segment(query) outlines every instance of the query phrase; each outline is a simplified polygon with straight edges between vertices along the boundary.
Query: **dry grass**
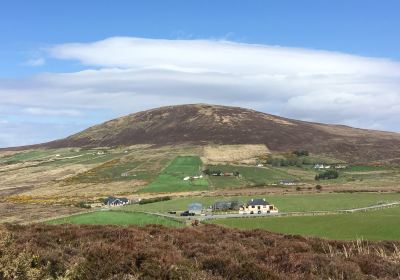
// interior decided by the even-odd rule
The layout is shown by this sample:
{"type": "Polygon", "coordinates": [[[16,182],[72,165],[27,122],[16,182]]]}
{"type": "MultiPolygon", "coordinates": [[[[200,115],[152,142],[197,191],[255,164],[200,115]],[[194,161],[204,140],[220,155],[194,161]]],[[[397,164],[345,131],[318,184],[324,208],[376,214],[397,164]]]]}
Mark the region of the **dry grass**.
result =
{"type": "Polygon", "coordinates": [[[33,222],[49,218],[53,218],[64,215],[69,215],[81,212],[83,212],[82,208],[62,206],[60,205],[46,205],[23,203],[0,203],[0,223],[22,223],[33,222]]]}
{"type": "Polygon", "coordinates": [[[204,147],[204,153],[202,159],[205,164],[210,164],[232,162],[241,162],[245,161],[247,162],[251,161],[254,162],[257,157],[265,156],[270,153],[268,149],[265,145],[218,145],[213,146],[208,146],[204,147]]]}

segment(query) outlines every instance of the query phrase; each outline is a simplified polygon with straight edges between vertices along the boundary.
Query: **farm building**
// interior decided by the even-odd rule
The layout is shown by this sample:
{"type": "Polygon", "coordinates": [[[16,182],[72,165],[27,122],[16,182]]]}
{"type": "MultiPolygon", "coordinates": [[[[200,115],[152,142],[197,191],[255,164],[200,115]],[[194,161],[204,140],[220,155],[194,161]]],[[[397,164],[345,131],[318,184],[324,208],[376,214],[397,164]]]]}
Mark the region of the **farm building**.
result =
{"type": "Polygon", "coordinates": [[[200,176],[187,176],[182,179],[185,181],[194,180],[198,179],[202,179],[203,177],[203,175],[198,175],[200,176]]]}
{"type": "Polygon", "coordinates": [[[219,211],[234,210],[238,210],[239,208],[239,201],[217,201],[219,202],[215,202],[212,206],[212,211],[219,211]]]}
{"type": "Polygon", "coordinates": [[[287,179],[282,179],[284,180],[280,180],[278,183],[278,185],[290,186],[295,185],[298,183],[293,180],[287,179]]]}
{"type": "Polygon", "coordinates": [[[203,207],[201,203],[191,203],[190,205],[189,203],[188,209],[189,213],[192,213],[196,215],[200,215],[202,213],[203,209],[203,207]]]}
{"type": "Polygon", "coordinates": [[[331,167],[331,165],[323,164],[315,164],[314,167],[316,169],[330,169],[331,167]]]}
{"type": "Polygon", "coordinates": [[[119,198],[110,196],[104,200],[104,205],[111,206],[120,206],[128,204],[131,201],[127,198],[119,198]]]}
{"type": "Polygon", "coordinates": [[[239,214],[267,214],[278,213],[278,209],[273,205],[268,203],[265,199],[252,199],[243,205],[239,208],[239,214]]]}

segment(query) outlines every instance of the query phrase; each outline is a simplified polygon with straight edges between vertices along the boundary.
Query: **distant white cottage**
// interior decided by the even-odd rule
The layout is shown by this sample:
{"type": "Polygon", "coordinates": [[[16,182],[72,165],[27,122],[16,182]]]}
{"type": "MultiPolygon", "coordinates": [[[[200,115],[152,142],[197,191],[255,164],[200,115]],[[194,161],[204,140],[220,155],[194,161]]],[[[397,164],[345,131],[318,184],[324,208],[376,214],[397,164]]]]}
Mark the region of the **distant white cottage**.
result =
{"type": "Polygon", "coordinates": [[[203,178],[203,175],[199,175],[201,176],[187,176],[182,179],[185,181],[197,179],[199,179],[203,178]]]}
{"type": "Polygon", "coordinates": [[[315,164],[314,167],[316,169],[330,169],[331,167],[331,165],[319,164],[315,164]]]}

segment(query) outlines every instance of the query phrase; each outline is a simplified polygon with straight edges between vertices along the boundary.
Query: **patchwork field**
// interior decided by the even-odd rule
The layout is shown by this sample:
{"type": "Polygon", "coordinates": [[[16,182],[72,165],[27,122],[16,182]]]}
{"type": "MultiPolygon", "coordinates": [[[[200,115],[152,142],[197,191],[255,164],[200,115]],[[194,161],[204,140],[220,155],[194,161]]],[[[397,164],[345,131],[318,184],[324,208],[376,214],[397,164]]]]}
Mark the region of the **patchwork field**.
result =
{"type": "Polygon", "coordinates": [[[0,153],[0,193],[3,200],[10,202],[25,202],[40,203],[44,201],[48,203],[63,203],[71,201],[93,200],[110,195],[127,195],[132,194],[155,179],[163,168],[179,155],[192,154],[198,154],[202,152],[202,148],[189,146],[167,147],[152,147],[148,145],[137,145],[132,147],[109,149],[90,149],[70,148],[0,153]]]}
{"type": "Polygon", "coordinates": [[[141,190],[141,192],[181,192],[190,191],[207,190],[209,185],[207,178],[202,178],[191,180],[184,181],[183,179],[188,176],[198,176],[202,174],[202,163],[201,159],[197,156],[178,156],[158,175],[154,181],[141,190]]]}
{"type": "Polygon", "coordinates": [[[170,227],[179,227],[184,225],[181,222],[170,219],[165,218],[158,216],[141,213],[132,213],[112,211],[98,211],[85,214],[81,214],[53,220],[46,222],[49,224],[78,224],[101,225],[134,225],[143,226],[151,224],[155,224],[162,225],[170,227]]]}
{"type": "Polygon", "coordinates": [[[359,239],[372,240],[400,240],[400,207],[380,210],[347,214],[319,216],[312,216],[270,217],[264,218],[260,217],[256,218],[234,218],[228,219],[212,220],[211,223],[242,229],[264,229],[270,231],[289,234],[298,234],[308,236],[314,236],[332,239],[351,240],[359,239]]]}

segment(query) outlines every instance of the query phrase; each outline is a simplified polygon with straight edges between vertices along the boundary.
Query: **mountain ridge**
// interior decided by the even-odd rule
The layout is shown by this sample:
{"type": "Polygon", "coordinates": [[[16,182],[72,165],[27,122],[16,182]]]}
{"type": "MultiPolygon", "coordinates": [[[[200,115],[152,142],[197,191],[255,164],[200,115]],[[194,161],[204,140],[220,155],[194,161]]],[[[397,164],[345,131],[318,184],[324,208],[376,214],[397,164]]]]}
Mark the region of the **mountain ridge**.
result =
{"type": "Polygon", "coordinates": [[[396,160],[400,158],[400,133],[354,128],[342,125],[326,124],[296,120],[264,113],[245,108],[205,104],[187,104],[156,108],[131,114],[96,125],[63,139],[30,146],[9,148],[10,149],[33,148],[93,147],[104,147],[127,146],[139,144],[167,145],[188,144],[198,145],[217,144],[223,145],[230,144],[264,144],[272,151],[281,152],[299,149],[306,149],[314,153],[321,153],[334,156],[340,159],[355,161],[396,160]]]}

